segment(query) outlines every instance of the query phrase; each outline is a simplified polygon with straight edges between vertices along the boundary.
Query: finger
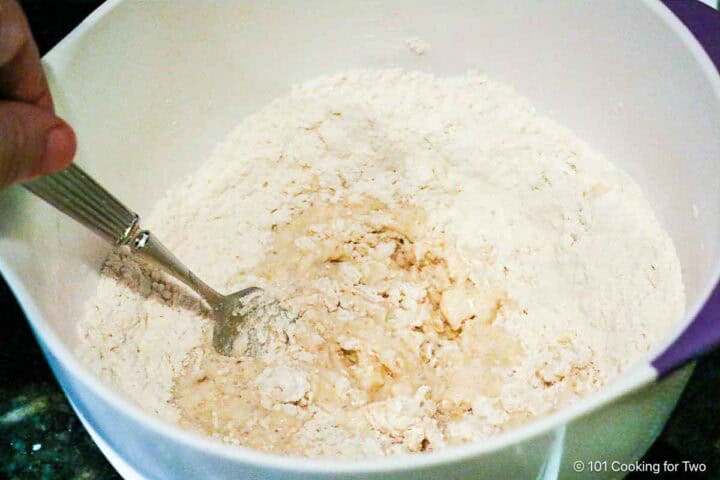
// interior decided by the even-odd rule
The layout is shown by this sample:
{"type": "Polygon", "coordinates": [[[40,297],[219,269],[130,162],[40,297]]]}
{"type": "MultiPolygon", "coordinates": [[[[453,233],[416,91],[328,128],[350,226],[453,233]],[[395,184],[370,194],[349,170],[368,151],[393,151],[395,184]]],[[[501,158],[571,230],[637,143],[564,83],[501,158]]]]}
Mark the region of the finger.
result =
{"type": "Polygon", "coordinates": [[[53,114],[39,107],[17,102],[0,102],[0,186],[4,186],[62,169],[72,161],[76,148],[76,141],[73,131],[64,121],[53,114]]]}
{"type": "Polygon", "coordinates": [[[41,65],[38,51],[22,9],[15,0],[0,0],[0,97],[7,99],[30,103],[52,111],[52,100],[44,73],[41,65]]]}

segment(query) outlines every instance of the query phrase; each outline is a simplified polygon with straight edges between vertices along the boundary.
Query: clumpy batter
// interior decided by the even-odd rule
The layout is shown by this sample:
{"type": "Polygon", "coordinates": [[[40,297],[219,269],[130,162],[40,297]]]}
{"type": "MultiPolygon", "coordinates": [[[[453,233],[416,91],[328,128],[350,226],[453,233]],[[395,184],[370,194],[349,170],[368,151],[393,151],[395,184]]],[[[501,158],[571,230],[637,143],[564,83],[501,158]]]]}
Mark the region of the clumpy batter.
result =
{"type": "Polygon", "coordinates": [[[537,113],[513,89],[474,74],[449,78],[394,70],[355,71],[312,81],[245,119],[194,176],[169,192],[146,224],[199,276],[226,293],[257,284],[275,296],[298,317],[255,358],[226,358],[212,351],[210,317],[192,293],[158,272],[144,270],[121,251],[110,255],[96,296],[81,327],[81,356],[104,378],[144,408],[178,424],[234,444],[283,454],[355,458],[432,450],[483,438],[563,407],[604,386],[664,336],[683,312],[684,296],[679,263],[672,245],[635,182],[563,128],[537,113]]]}

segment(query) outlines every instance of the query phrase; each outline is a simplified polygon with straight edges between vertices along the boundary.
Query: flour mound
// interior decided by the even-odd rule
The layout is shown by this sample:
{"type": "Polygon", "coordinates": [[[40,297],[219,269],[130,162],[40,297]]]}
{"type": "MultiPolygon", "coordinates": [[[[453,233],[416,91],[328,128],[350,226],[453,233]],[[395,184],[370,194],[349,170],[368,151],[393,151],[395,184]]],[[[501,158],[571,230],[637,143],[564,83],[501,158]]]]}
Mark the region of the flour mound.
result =
{"type": "Polygon", "coordinates": [[[82,326],[80,354],[101,376],[144,408],[186,427],[234,444],[282,454],[316,457],[360,458],[435,450],[485,438],[566,406],[608,384],[669,332],[685,308],[680,266],[672,242],[661,227],[636,183],[557,123],[535,112],[531,104],[509,87],[472,73],[448,78],[397,70],[359,70],[313,80],[243,120],[200,169],[158,203],[148,225],[195,273],[224,292],[257,285],[294,314],[294,320],[283,325],[282,332],[244,340],[263,344],[263,355],[238,358],[220,356],[211,347],[211,318],[189,307],[184,291],[163,275],[135,270],[129,258],[110,258],[116,274],[104,276],[82,326]]]}

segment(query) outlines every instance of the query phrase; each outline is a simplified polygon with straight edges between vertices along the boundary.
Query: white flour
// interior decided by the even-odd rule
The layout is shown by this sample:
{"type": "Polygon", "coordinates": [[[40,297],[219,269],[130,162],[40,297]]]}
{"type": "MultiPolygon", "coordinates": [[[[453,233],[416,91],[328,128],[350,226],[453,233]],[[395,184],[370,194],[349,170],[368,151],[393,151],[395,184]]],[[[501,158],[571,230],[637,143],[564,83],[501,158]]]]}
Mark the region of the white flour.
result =
{"type": "Polygon", "coordinates": [[[255,359],[224,358],[211,351],[211,322],[191,294],[156,272],[144,272],[121,254],[113,254],[81,329],[81,355],[102,377],[143,407],[167,419],[231,443],[287,454],[352,458],[436,449],[488,436],[564,406],[608,383],[665,335],[685,309],[679,262],[672,244],[635,183],[565,129],[535,112],[529,102],[508,87],[476,75],[439,79],[427,74],[385,70],[352,72],[312,81],[245,119],[202,167],[158,204],[147,225],[199,276],[225,293],[256,284],[268,290],[299,316],[288,332],[289,340],[255,359]]]}
{"type": "Polygon", "coordinates": [[[406,45],[411,52],[419,56],[425,55],[430,49],[430,45],[423,40],[417,37],[410,37],[405,40],[406,45]]]}

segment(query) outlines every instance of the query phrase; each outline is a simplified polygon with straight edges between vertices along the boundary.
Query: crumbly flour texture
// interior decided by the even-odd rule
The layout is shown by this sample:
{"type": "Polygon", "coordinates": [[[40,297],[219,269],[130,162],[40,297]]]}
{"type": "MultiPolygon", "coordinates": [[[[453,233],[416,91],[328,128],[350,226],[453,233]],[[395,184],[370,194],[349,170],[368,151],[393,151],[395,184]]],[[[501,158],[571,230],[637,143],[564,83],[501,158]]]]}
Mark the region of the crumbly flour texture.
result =
{"type": "Polygon", "coordinates": [[[559,409],[603,387],[666,335],[685,308],[679,261],[671,242],[634,181],[584,144],[569,131],[534,111],[531,104],[509,87],[472,73],[448,78],[397,70],[366,70],[320,78],[302,86],[243,120],[193,176],[166,194],[146,223],[198,276],[225,293],[259,285],[297,316],[257,357],[224,357],[212,351],[212,320],[195,295],[161,273],[146,270],[121,250],[109,256],[97,293],[80,328],[80,355],[100,376],[145,409],[182,426],[232,444],[295,456],[358,458],[434,450],[485,438],[559,409]]]}

